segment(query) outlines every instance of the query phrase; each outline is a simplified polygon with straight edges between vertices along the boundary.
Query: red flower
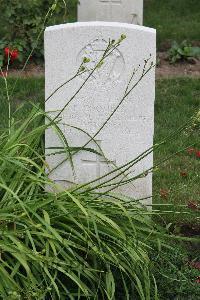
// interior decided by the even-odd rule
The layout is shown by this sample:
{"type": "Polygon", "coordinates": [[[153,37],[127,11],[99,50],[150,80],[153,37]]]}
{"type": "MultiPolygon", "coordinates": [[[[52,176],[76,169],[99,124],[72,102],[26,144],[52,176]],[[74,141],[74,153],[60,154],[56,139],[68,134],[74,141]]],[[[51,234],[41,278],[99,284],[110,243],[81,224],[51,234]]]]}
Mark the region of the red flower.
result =
{"type": "Polygon", "coordinates": [[[200,283],[200,277],[199,275],[195,281],[196,283],[200,283]]]}
{"type": "Polygon", "coordinates": [[[9,47],[6,47],[4,50],[4,52],[7,58],[9,55],[10,51],[9,47]]]}
{"type": "Polygon", "coordinates": [[[187,177],[188,174],[186,173],[188,172],[182,171],[180,173],[181,178],[182,177],[187,177]]]}
{"type": "Polygon", "coordinates": [[[197,150],[195,153],[197,158],[200,158],[200,150],[197,150]]]}
{"type": "Polygon", "coordinates": [[[195,149],[193,148],[188,148],[187,151],[189,155],[190,153],[190,155],[194,153],[195,151],[195,149]]]}
{"type": "Polygon", "coordinates": [[[8,47],[4,48],[5,57],[6,55],[7,59],[9,56],[11,61],[12,62],[18,58],[19,54],[19,53],[18,49],[13,49],[13,50],[8,47]]]}
{"type": "Polygon", "coordinates": [[[169,195],[169,191],[164,189],[160,189],[160,197],[164,199],[166,199],[169,195]]]}
{"type": "Polygon", "coordinates": [[[19,54],[18,49],[14,49],[11,53],[11,58],[12,60],[16,60],[18,58],[19,54]]]}
{"type": "Polygon", "coordinates": [[[7,72],[1,71],[0,74],[1,77],[7,77],[7,72]]]}
{"type": "Polygon", "coordinates": [[[189,206],[187,207],[193,210],[198,210],[198,204],[197,203],[193,201],[189,201],[187,206],[189,206]]]}
{"type": "Polygon", "coordinates": [[[197,262],[189,262],[189,265],[194,268],[200,270],[200,261],[195,261],[197,262]]]}

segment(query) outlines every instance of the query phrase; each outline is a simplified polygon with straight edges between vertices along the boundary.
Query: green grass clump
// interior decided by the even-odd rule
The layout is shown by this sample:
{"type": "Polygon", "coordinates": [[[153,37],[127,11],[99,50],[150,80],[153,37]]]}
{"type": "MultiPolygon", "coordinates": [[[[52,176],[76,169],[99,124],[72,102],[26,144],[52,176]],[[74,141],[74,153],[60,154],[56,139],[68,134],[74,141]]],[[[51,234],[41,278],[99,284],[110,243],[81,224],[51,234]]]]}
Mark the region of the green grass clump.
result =
{"type": "Polygon", "coordinates": [[[137,203],[133,201],[129,203],[110,194],[98,197],[94,194],[83,190],[78,193],[71,191],[58,192],[56,185],[48,179],[45,170],[46,165],[43,153],[43,134],[49,125],[44,125],[44,113],[38,106],[34,106],[22,121],[14,120],[9,131],[5,129],[0,136],[1,151],[0,156],[0,166],[1,170],[0,183],[0,226],[1,234],[0,239],[1,263],[0,274],[1,278],[0,287],[0,299],[38,299],[95,299],[119,299],[119,295],[124,299],[157,299],[157,291],[154,285],[154,278],[151,272],[149,251],[161,251],[161,246],[165,247],[167,236],[164,231],[154,224],[151,218],[151,212],[139,207],[137,203]],[[52,189],[52,193],[48,192],[48,187],[52,189]]]}

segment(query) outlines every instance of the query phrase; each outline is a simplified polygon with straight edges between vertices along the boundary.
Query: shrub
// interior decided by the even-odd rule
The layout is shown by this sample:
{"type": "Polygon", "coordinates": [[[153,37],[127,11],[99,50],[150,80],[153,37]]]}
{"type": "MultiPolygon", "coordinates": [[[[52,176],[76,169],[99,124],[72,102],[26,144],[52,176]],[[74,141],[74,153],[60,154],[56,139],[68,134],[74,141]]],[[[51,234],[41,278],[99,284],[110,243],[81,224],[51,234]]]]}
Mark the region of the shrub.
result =
{"type": "Polygon", "coordinates": [[[169,59],[171,63],[176,63],[177,61],[184,60],[188,60],[194,58],[199,58],[200,56],[200,47],[194,47],[185,40],[181,43],[179,44],[176,42],[173,43],[168,53],[169,53],[169,59]]]}
{"type": "Polygon", "coordinates": [[[75,15],[77,0],[68,0],[65,4],[65,0],[58,0],[54,1],[46,0],[25,0],[27,1],[19,0],[0,0],[1,10],[1,15],[2,17],[0,26],[2,27],[0,34],[1,34],[0,41],[0,64],[2,64],[4,59],[5,59],[3,51],[4,48],[8,47],[11,49],[16,49],[20,52],[19,61],[24,62],[31,50],[36,47],[35,51],[33,56],[34,60],[43,60],[43,39],[38,40],[37,38],[40,31],[44,26],[44,20],[47,13],[51,4],[55,10],[54,16],[50,13],[45,21],[45,24],[52,25],[58,23],[62,23],[73,20],[68,18],[68,11],[73,11],[75,15]]]}

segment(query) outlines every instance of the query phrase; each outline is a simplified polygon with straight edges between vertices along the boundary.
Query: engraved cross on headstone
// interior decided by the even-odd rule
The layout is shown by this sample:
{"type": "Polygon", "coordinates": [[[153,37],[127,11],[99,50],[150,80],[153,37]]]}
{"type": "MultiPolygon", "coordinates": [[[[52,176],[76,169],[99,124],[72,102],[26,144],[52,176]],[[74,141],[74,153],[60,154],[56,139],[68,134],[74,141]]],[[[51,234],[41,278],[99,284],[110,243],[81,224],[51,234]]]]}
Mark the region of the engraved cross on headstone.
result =
{"type": "MultiPolygon", "coordinates": [[[[82,159],[83,164],[88,165],[94,166],[96,169],[96,178],[98,178],[108,172],[110,171],[108,169],[106,173],[105,171],[103,174],[102,170],[103,166],[114,166],[112,165],[117,163],[116,162],[115,160],[106,160],[103,156],[96,154],[96,156],[94,160],[86,159],[82,159]]],[[[95,150],[99,152],[99,149],[101,149],[101,141],[96,141],[96,142],[99,146],[98,148],[97,144],[94,150],[95,150]]]]}

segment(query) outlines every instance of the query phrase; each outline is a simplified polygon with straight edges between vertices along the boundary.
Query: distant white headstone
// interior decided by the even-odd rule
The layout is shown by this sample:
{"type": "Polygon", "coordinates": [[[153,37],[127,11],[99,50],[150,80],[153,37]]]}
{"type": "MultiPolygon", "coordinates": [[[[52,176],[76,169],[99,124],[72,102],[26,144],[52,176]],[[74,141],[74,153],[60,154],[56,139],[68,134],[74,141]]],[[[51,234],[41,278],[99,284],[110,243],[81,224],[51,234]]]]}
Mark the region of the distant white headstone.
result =
{"type": "MultiPolygon", "coordinates": [[[[54,116],[72,99],[60,116],[60,126],[64,133],[70,147],[79,147],[87,144],[86,148],[94,149],[94,152],[81,151],[73,156],[74,173],[70,164],[69,159],[55,169],[56,166],[66,159],[65,154],[48,155],[52,150],[46,149],[46,160],[51,171],[50,178],[66,188],[76,184],[82,184],[88,181],[93,180],[106,173],[129,162],[153,145],[154,119],[155,72],[152,68],[136,86],[134,90],[128,95],[101,131],[96,135],[97,131],[116,108],[122,99],[134,68],[140,66],[129,86],[129,90],[137,82],[142,73],[144,62],[152,54],[151,60],[155,60],[156,54],[156,30],[135,25],[115,23],[97,22],[68,24],[48,27],[45,32],[45,71],[46,99],[57,88],[75,74],[84,58],[88,58],[87,67],[87,71],[58,90],[46,103],[46,111],[54,116]],[[102,66],[97,69],[86,82],[83,88],[81,87],[92,69],[96,66],[108,44],[109,40],[117,40],[122,34],[127,36],[118,48],[113,48],[112,52],[105,60],[102,66]],[[95,151],[100,152],[100,147],[106,157],[98,155],[95,151]],[[81,88],[78,94],[73,99],[73,95],[81,88]],[[90,141],[93,136],[95,141],[90,141]]],[[[138,199],[152,196],[152,174],[147,175],[121,187],[118,191],[138,199]]],[[[131,168],[125,178],[130,178],[144,172],[153,165],[153,155],[151,154],[131,168]]],[[[46,133],[46,148],[60,146],[60,141],[50,128],[46,133]]],[[[150,61],[146,64],[146,70],[149,66],[150,61]]],[[[146,202],[151,204],[151,199],[146,202]]]]}
{"type": "Polygon", "coordinates": [[[99,21],[118,22],[135,24],[142,25],[143,23],[143,0],[79,0],[78,9],[78,21],[82,22],[93,21],[99,21]]]}

